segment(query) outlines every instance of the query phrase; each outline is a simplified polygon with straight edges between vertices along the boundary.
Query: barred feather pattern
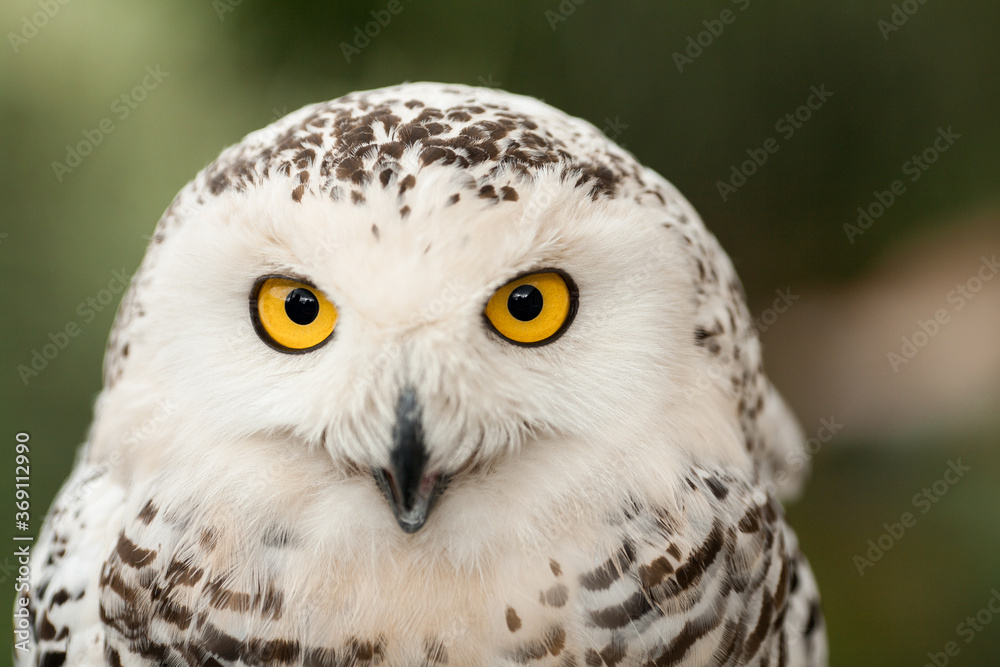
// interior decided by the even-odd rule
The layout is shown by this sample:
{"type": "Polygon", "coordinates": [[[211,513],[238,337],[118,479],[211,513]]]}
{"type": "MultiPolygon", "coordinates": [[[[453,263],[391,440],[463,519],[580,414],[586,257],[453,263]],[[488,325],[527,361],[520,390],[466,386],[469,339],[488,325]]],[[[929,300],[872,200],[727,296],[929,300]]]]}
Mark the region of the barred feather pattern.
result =
{"type": "MultiPolygon", "coordinates": [[[[588,564],[553,557],[537,565],[547,573],[535,590],[507,591],[504,603],[488,613],[492,627],[468,626],[439,636],[410,637],[394,632],[391,622],[376,636],[346,636],[336,643],[310,643],[308,616],[285,587],[290,573],[259,560],[250,577],[234,574],[246,565],[215,558],[225,527],[202,525],[192,515],[145,500],[138,512],[122,522],[96,579],[66,564],[87,560],[93,548],[80,513],[68,509],[82,498],[106,497],[102,507],[114,518],[121,515],[121,492],[107,488],[106,473],[95,469],[71,479],[54,508],[39,548],[46,565],[36,570],[33,627],[38,646],[34,666],[54,665],[64,658],[72,640],[76,651],[86,642],[88,659],[75,663],[119,665],[332,666],[482,664],[486,665],[731,666],[741,665],[818,666],[826,664],[824,629],[816,583],[779,504],[735,474],[692,466],[673,507],[653,507],[635,498],[623,513],[610,516],[607,528],[619,545],[605,559],[588,564]],[[81,627],[80,618],[90,618],[89,627],[81,627]]],[[[329,604],[331,612],[344,628],[359,611],[350,606],[329,604]]],[[[287,535],[273,538],[271,549],[290,548],[287,535]]],[[[322,588],[321,582],[307,579],[298,588],[322,588]]],[[[397,566],[387,561],[379,569],[397,566]]]]}

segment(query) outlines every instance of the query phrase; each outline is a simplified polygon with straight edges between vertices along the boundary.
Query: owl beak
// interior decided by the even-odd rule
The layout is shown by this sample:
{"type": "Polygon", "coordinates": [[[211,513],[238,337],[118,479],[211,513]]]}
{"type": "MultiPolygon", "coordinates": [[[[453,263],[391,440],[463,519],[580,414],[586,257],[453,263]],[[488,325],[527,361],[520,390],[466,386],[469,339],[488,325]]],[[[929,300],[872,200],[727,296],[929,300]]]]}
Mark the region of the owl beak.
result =
{"type": "Polygon", "coordinates": [[[390,455],[388,468],[372,471],[375,479],[390,505],[400,527],[407,533],[414,533],[423,527],[435,501],[443,489],[446,477],[438,473],[426,473],[428,455],[424,441],[421,406],[413,389],[407,387],[400,395],[396,410],[396,422],[393,429],[393,448],[390,455]]]}

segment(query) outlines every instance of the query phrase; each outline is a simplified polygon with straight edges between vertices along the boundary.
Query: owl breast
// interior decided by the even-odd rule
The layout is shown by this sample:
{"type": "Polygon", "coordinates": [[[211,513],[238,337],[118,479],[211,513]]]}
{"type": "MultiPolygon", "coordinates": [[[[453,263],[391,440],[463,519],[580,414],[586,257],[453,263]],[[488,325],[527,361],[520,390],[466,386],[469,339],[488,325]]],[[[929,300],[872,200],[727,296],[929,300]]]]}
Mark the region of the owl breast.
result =
{"type": "MultiPolygon", "coordinates": [[[[314,508],[299,495],[296,520],[269,523],[274,496],[210,513],[146,498],[118,536],[101,573],[100,615],[107,628],[108,652],[124,655],[186,656],[191,664],[292,665],[534,664],[538,665],[747,664],[757,658],[808,652],[821,620],[812,577],[776,502],[726,471],[693,469],[685,477],[681,505],[653,505],[638,497],[607,517],[601,528],[567,525],[562,530],[522,528],[476,545],[474,532],[461,545],[436,535],[434,522],[416,535],[403,534],[391,517],[355,519],[324,506],[330,496],[316,495],[314,508]],[[253,540],[245,528],[257,524],[253,540]],[[341,522],[345,530],[326,529],[341,522]]],[[[354,507],[369,493],[374,507],[380,498],[367,479],[342,483],[341,507],[354,507]]],[[[448,520],[446,502],[436,520],[448,520]]]]}

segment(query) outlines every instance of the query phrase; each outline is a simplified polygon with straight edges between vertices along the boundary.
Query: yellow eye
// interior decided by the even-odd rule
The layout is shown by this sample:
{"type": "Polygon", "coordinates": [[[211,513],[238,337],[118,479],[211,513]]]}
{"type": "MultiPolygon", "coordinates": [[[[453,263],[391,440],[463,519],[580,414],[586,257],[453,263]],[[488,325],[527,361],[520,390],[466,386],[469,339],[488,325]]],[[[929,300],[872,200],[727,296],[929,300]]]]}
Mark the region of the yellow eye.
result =
{"type": "Polygon", "coordinates": [[[310,351],[326,342],[333,332],[338,316],[336,307],[315,287],[298,281],[278,276],[264,276],[258,280],[251,294],[250,303],[251,317],[258,334],[264,342],[280,351],[294,353],[310,351]]]}
{"type": "Polygon", "coordinates": [[[496,291],[487,304],[485,314],[487,320],[495,331],[510,342],[525,346],[542,345],[553,341],[566,330],[574,317],[577,307],[577,290],[569,276],[559,271],[547,270],[522,276],[508,283],[496,291]]]}

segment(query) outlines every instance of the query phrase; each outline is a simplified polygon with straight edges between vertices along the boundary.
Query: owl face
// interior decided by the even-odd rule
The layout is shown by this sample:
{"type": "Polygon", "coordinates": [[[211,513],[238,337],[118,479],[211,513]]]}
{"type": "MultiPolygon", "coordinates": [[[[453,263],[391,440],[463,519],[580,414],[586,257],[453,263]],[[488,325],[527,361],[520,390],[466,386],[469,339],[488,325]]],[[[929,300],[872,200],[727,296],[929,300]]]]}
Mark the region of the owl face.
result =
{"type": "MultiPolygon", "coordinates": [[[[704,416],[724,401],[716,390],[691,394],[704,353],[695,345],[692,264],[663,207],[639,205],[640,196],[606,196],[580,185],[580,168],[537,160],[537,169],[519,169],[516,161],[495,160],[482,166],[428,162],[426,142],[403,146],[391,168],[378,166],[381,146],[398,143],[403,129],[368,120],[370,148],[355,149],[365,174],[347,173],[320,156],[345,142],[343,134],[315,138],[308,160],[301,145],[280,147],[294,135],[313,131],[301,113],[249,138],[235,150],[254,155],[238,168],[254,174],[237,186],[216,188],[211,167],[166,216],[146,260],[156,271],[143,271],[128,328],[128,356],[114,395],[124,402],[142,376],[143,391],[170,398],[184,416],[184,427],[238,455],[241,441],[269,439],[277,458],[288,449],[315,451],[344,474],[370,475],[405,532],[421,529],[435,502],[527,456],[559,462],[552,476],[598,475],[584,460],[635,469],[637,457],[681,455],[694,442],[711,441],[719,457],[740,449],[731,415],[719,420],[704,416]],[[264,162],[275,155],[288,155],[292,169],[264,162]],[[713,437],[692,437],[708,428],[713,437]]],[[[589,126],[533,101],[512,140],[523,146],[526,132],[555,145],[561,126],[546,136],[543,125],[550,117],[593,135],[587,140],[602,151],[617,151],[589,126]]],[[[461,136],[463,122],[454,120],[447,136],[461,136]]]]}

